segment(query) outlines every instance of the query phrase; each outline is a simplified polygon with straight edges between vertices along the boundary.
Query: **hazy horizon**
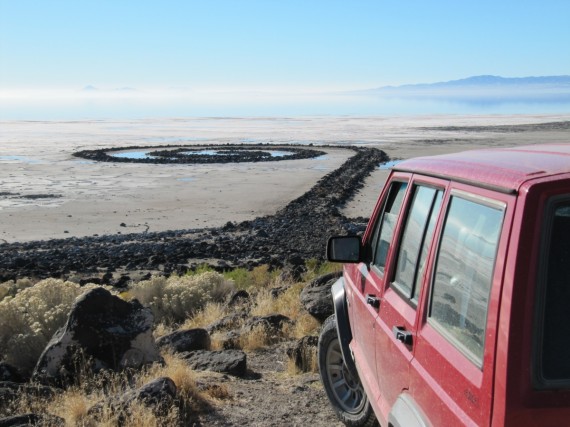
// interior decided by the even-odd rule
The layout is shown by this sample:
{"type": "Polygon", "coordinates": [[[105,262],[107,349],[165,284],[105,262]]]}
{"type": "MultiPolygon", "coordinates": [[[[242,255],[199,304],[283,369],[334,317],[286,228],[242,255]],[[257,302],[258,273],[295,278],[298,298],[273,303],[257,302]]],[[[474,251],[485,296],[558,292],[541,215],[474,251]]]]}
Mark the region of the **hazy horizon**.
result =
{"type": "Polygon", "coordinates": [[[389,2],[370,0],[351,2],[329,0],[274,2],[258,0],[213,0],[208,2],[169,0],[159,3],[144,0],[83,2],[56,0],[48,2],[0,0],[0,119],[96,117],[100,118],[161,116],[374,114],[381,115],[458,113],[456,114],[570,112],[568,92],[546,96],[489,96],[483,97],[441,96],[419,99],[400,97],[382,98],[339,93],[410,84],[441,82],[481,75],[498,75],[508,77],[570,75],[570,56],[565,54],[570,41],[570,30],[566,21],[570,13],[570,1],[550,0],[543,2],[481,0],[475,3],[439,2],[389,2]]]}

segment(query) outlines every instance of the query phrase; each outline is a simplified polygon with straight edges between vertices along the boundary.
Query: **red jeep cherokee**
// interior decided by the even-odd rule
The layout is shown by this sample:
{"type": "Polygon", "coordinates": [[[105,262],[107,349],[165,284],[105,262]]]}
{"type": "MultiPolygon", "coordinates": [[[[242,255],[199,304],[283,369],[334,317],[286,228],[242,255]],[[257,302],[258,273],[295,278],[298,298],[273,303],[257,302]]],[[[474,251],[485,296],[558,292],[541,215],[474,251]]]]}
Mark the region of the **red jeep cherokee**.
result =
{"type": "Polygon", "coordinates": [[[554,144],[502,149],[493,149],[406,160],[393,168],[378,201],[364,236],[331,237],[327,250],[329,260],[345,263],[343,275],[332,287],[335,314],[325,322],[319,341],[319,366],[324,387],[335,411],[347,425],[418,426],[570,426],[570,144],[554,144]]]}

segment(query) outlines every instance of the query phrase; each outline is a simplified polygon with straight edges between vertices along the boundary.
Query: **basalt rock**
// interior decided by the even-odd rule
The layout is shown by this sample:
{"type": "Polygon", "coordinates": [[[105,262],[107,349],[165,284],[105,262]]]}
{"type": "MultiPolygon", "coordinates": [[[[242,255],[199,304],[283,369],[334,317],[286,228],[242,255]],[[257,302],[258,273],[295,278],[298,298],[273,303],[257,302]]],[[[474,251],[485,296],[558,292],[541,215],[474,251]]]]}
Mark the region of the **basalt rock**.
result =
{"type": "Polygon", "coordinates": [[[334,283],[340,276],[342,272],[334,272],[319,277],[314,280],[304,288],[300,295],[300,302],[309,313],[318,320],[322,322],[327,318],[334,313],[334,307],[331,292],[331,288],[334,283]]]}
{"type": "Polygon", "coordinates": [[[243,351],[237,350],[224,350],[220,351],[197,351],[180,354],[192,369],[204,371],[204,370],[230,374],[236,376],[241,377],[245,375],[247,368],[246,355],[243,351]]]}
{"type": "Polygon", "coordinates": [[[57,388],[35,384],[25,383],[18,383],[7,381],[0,381],[0,406],[5,405],[17,399],[22,398],[22,396],[28,396],[32,398],[50,399],[63,390],[57,388]]]}
{"type": "Polygon", "coordinates": [[[65,426],[65,421],[63,418],[52,415],[41,414],[31,413],[25,413],[27,414],[15,415],[0,419],[0,427],[18,427],[41,426],[49,426],[53,427],[60,426],[65,426]]]}
{"type": "Polygon", "coordinates": [[[318,336],[305,336],[296,342],[293,347],[287,349],[287,355],[293,360],[296,367],[302,372],[310,372],[314,369],[318,340],[318,336]]]}
{"type": "Polygon", "coordinates": [[[177,394],[177,388],[173,380],[167,377],[160,377],[150,382],[138,389],[129,391],[123,394],[109,398],[103,402],[98,403],[89,409],[87,415],[98,420],[103,413],[105,407],[109,408],[119,421],[119,425],[123,421],[125,416],[128,415],[129,409],[133,402],[138,402],[152,409],[157,416],[165,415],[172,406],[177,394]]]}
{"type": "Polygon", "coordinates": [[[163,336],[156,340],[156,344],[160,347],[167,347],[178,353],[183,352],[187,352],[197,350],[209,350],[211,345],[210,335],[205,329],[195,328],[196,329],[180,330],[176,331],[167,335],[163,336]]]}
{"type": "Polygon", "coordinates": [[[68,317],[66,324],[56,332],[40,357],[32,376],[34,380],[44,384],[66,385],[73,381],[79,371],[86,368],[96,372],[105,369],[117,371],[129,367],[138,367],[161,360],[152,333],[153,316],[150,309],[143,307],[138,301],[126,302],[102,288],[96,288],[85,294],[76,301],[68,317]]]}
{"type": "Polygon", "coordinates": [[[7,363],[2,361],[0,364],[0,381],[7,381],[16,383],[20,383],[24,381],[23,377],[17,369],[13,366],[7,363]]]}

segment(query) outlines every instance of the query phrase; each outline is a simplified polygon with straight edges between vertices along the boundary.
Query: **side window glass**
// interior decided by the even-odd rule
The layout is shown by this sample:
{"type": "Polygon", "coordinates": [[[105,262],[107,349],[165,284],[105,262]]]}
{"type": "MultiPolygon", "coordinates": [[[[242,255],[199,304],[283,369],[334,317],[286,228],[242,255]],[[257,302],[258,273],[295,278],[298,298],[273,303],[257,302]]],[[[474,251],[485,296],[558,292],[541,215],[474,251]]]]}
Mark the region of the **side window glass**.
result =
{"type": "Polygon", "coordinates": [[[486,324],[489,296],[503,216],[503,209],[482,204],[453,195],[450,201],[449,207],[442,234],[435,270],[429,319],[430,323],[435,326],[476,364],[482,366],[486,324]]]}
{"type": "MultiPolygon", "coordinates": [[[[420,253],[427,253],[427,246],[431,243],[431,239],[441,200],[442,191],[433,188],[422,186],[418,186],[414,188],[414,193],[411,205],[408,213],[399,251],[396,271],[393,286],[397,289],[406,297],[411,299],[413,295],[417,295],[416,285],[419,280],[417,278],[421,273],[422,263],[420,253]]],[[[425,263],[425,254],[422,259],[425,263]]]]}
{"type": "Polygon", "coordinates": [[[422,246],[418,267],[418,271],[416,275],[415,283],[412,297],[412,301],[417,302],[419,297],[419,293],[421,285],[421,281],[424,271],[427,258],[432,241],[435,227],[443,196],[443,191],[438,191],[435,196],[432,210],[426,232],[425,233],[424,242],[422,246]]]}
{"type": "Polygon", "coordinates": [[[389,195],[376,230],[376,245],[374,253],[374,260],[373,264],[383,271],[385,266],[386,259],[392,240],[398,216],[404,197],[407,186],[406,182],[394,182],[391,186],[389,195]]]}
{"type": "Polygon", "coordinates": [[[567,388],[570,378],[570,343],[568,339],[570,332],[570,311],[567,306],[570,299],[570,239],[566,236],[570,236],[570,201],[564,201],[554,206],[550,211],[549,215],[551,223],[546,250],[546,256],[543,260],[543,272],[542,276],[543,290],[542,324],[540,328],[543,342],[539,345],[540,365],[539,370],[542,382],[550,383],[564,381],[567,388]]]}

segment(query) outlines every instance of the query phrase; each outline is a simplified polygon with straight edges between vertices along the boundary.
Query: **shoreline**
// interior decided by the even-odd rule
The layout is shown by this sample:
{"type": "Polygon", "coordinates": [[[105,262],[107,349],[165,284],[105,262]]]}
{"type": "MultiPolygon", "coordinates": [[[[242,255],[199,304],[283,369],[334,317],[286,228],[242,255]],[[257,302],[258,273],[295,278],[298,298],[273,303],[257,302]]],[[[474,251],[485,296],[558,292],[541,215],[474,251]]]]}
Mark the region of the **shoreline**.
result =
{"type": "Polygon", "coordinates": [[[174,273],[181,274],[204,263],[222,270],[240,267],[250,268],[266,264],[273,268],[300,267],[310,258],[323,259],[325,245],[329,234],[353,234],[363,230],[366,224],[364,219],[358,219],[358,224],[342,215],[338,209],[363,185],[364,180],[380,163],[389,160],[383,151],[372,148],[350,147],[354,154],[337,169],[329,173],[304,194],[289,203],[275,214],[261,217],[239,223],[228,221],[224,227],[191,230],[187,229],[160,232],[101,236],[5,244],[0,244],[0,282],[25,277],[40,279],[49,277],[64,278],[88,274],[91,282],[119,286],[132,278],[126,272],[160,272],[166,275],[174,273]]]}
{"type": "MultiPolygon", "coordinates": [[[[349,145],[379,148],[395,159],[451,152],[477,148],[509,146],[541,142],[570,141],[570,131],[562,125],[545,129],[544,123],[570,119],[567,115],[485,116],[359,117],[225,118],[118,121],[31,122],[2,121],[3,129],[0,142],[0,242],[17,242],[126,233],[136,231],[162,231],[223,226],[228,221],[240,222],[275,213],[308,190],[327,173],[339,167],[349,156],[343,148],[349,145]],[[128,146],[206,145],[227,144],[266,144],[332,145],[340,147],[325,160],[296,160],[262,163],[182,165],[118,164],[92,161],[73,157],[75,151],[128,146]]],[[[358,194],[342,210],[347,217],[369,216],[388,171],[375,171],[358,194]]]]}
{"type": "MultiPolygon", "coordinates": [[[[506,147],[543,142],[570,142],[570,120],[556,123],[466,127],[458,119],[452,127],[401,129],[398,138],[377,142],[359,137],[371,130],[358,128],[352,132],[357,143],[351,144],[337,135],[337,146],[327,149],[327,168],[315,169],[315,159],[290,160],[278,162],[188,166],[91,163],[69,169],[70,146],[86,145],[68,142],[52,153],[53,141],[40,148],[60,160],[43,159],[40,163],[10,163],[13,169],[2,168],[1,202],[11,198],[17,191],[4,184],[14,178],[28,189],[30,198],[16,201],[28,204],[22,207],[0,209],[0,281],[23,277],[92,277],[111,284],[121,283],[135,274],[183,272],[205,262],[220,269],[268,264],[277,267],[300,265],[307,258],[323,258],[326,239],[331,235],[363,230],[389,171],[377,168],[382,161],[489,147],[506,147]],[[45,183],[33,180],[42,172],[44,181],[51,174],[53,181],[44,194],[59,194],[54,188],[61,189],[62,196],[51,199],[32,189],[45,183]],[[191,172],[203,178],[190,187],[178,179],[181,170],[187,175],[191,172]],[[63,234],[55,228],[63,221],[68,224],[75,222],[78,228],[63,234]],[[355,159],[363,151],[373,157],[355,159]],[[42,231],[52,238],[37,240],[42,231]],[[12,240],[5,237],[9,231],[16,237],[12,240]],[[71,171],[77,175],[70,179],[65,177],[71,171]],[[48,206],[54,200],[60,206],[48,206]]],[[[278,131],[290,136],[290,122],[278,131]]],[[[305,140],[305,145],[315,143],[311,140],[305,140]]]]}

